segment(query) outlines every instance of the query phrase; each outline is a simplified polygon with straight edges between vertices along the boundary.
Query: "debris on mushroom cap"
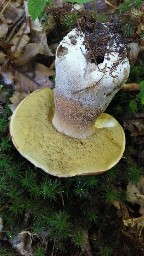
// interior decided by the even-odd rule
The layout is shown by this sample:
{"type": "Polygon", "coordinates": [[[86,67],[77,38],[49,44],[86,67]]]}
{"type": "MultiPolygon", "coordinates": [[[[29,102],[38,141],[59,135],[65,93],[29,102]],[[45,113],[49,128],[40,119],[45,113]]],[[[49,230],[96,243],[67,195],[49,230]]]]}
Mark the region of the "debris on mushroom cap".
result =
{"type": "MultiPolygon", "coordinates": [[[[116,93],[127,80],[130,70],[129,61],[127,57],[126,48],[120,36],[110,30],[107,24],[103,24],[102,27],[104,31],[100,37],[101,39],[97,38],[95,40],[102,40],[104,37],[105,30],[111,33],[105,41],[104,43],[104,50],[100,48],[100,59],[99,57],[99,50],[97,44],[96,63],[91,54],[91,50],[87,44],[87,38],[85,34],[77,28],[72,30],[61,42],[57,49],[56,58],[56,81],[54,97],[55,101],[55,112],[53,120],[53,124],[58,131],[70,136],[77,138],[82,138],[91,135],[94,131],[94,124],[97,117],[104,112],[110,102],[116,93]]],[[[102,41],[99,43],[102,44],[102,41]]]]}
{"type": "Polygon", "coordinates": [[[97,174],[106,171],[116,164],[120,159],[123,153],[125,146],[125,136],[122,128],[118,122],[111,116],[107,114],[102,114],[97,120],[94,126],[98,128],[92,136],[82,139],[75,139],[58,132],[52,125],[52,121],[54,110],[54,106],[53,91],[47,88],[45,88],[31,93],[28,97],[23,100],[14,112],[11,118],[10,127],[10,131],[13,142],[19,152],[28,160],[36,166],[53,175],[61,177],[68,177],[78,175],[97,174]]]}

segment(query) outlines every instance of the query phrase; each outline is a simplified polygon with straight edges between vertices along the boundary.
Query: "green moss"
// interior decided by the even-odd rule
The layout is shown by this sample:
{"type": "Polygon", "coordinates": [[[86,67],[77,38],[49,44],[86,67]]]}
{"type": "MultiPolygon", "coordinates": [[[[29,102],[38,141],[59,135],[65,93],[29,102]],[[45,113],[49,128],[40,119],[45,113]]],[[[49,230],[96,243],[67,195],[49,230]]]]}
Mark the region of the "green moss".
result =
{"type": "Polygon", "coordinates": [[[108,246],[104,246],[101,250],[100,256],[111,256],[112,254],[112,249],[108,246]]]}
{"type": "Polygon", "coordinates": [[[123,1],[123,2],[120,6],[118,10],[119,14],[125,13],[129,11],[131,7],[132,8],[136,8],[139,9],[143,2],[143,0],[127,0],[123,1]]]}
{"type": "Polygon", "coordinates": [[[82,230],[80,229],[76,229],[78,230],[74,230],[74,232],[71,238],[72,241],[75,245],[76,246],[80,247],[83,243],[84,241],[84,235],[82,230]]]}
{"type": "Polygon", "coordinates": [[[129,23],[127,23],[123,28],[123,30],[125,37],[132,37],[134,34],[134,30],[133,26],[129,23]]]}
{"type": "Polygon", "coordinates": [[[71,223],[70,223],[68,214],[64,211],[58,211],[60,212],[55,212],[51,219],[51,223],[50,224],[51,230],[50,235],[53,240],[59,240],[63,239],[61,240],[68,238],[70,233],[71,223]]]}
{"type": "Polygon", "coordinates": [[[62,20],[62,25],[63,25],[69,30],[67,31],[71,31],[74,27],[76,24],[76,22],[78,18],[77,14],[74,12],[72,13],[66,15],[68,16],[64,16],[64,18],[62,20]]]}
{"type": "Polygon", "coordinates": [[[7,119],[3,117],[1,117],[0,120],[0,133],[2,133],[7,126],[7,119]]]}
{"type": "Polygon", "coordinates": [[[118,192],[117,191],[114,187],[110,186],[111,187],[108,186],[104,188],[104,194],[103,195],[107,203],[113,203],[113,202],[118,200],[119,198],[118,192]]]}
{"type": "Polygon", "coordinates": [[[47,178],[47,179],[42,182],[41,185],[41,190],[40,194],[45,198],[49,198],[51,201],[51,199],[56,200],[58,194],[62,193],[62,188],[60,182],[57,180],[52,180],[47,178]]]}
{"type": "Polygon", "coordinates": [[[140,99],[142,105],[144,106],[144,80],[142,81],[141,81],[139,85],[140,85],[141,90],[139,94],[137,96],[138,99],[140,99]]]}
{"type": "Polygon", "coordinates": [[[45,256],[46,254],[45,255],[45,250],[43,246],[42,245],[38,245],[36,249],[35,250],[35,256],[45,256]]]}
{"type": "Polygon", "coordinates": [[[133,82],[140,83],[143,79],[144,81],[144,71],[143,73],[144,69],[144,65],[140,65],[134,64],[136,65],[131,65],[130,73],[129,77],[128,82],[133,82]]]}
{"type": "Polygon", "coordinates": [[[14,256],[15,255],[12,251],[7,249],[8,248],[1,248],[0,246],[0,256],[14,256]]]}
{"type": "Polygon", "coordinates": [[[128,166],[128,180],[131,182],[138,183],[140,180],[141,174],[142,176],[142,171],[140,167],[139,167],[134,163],[130,166],[128,166]]]}

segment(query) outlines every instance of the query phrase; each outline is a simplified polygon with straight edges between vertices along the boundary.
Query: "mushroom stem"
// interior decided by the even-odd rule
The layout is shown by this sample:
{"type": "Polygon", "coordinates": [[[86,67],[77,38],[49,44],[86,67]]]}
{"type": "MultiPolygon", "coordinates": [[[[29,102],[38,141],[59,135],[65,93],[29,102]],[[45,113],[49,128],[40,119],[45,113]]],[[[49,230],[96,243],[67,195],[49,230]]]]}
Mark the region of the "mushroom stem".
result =
{"type": "MultiPolygon", "coordinates": [[[[90,56],[90,50],[86,43],[85,34],[77,29],[72,30],[61,42],[57,49],[56,56],[56,82],[54,94],[55,112],[52,122],[55,128],[60,132],[71,137],[78,138],[84,138],[93,134],[96,130],[95,123],[100,114],[104,112],[110,102],[116,93],[126,81],[128,77],[130,68],[125,47],[120,36],[118,34],[114,34],[110,32],[108,27],[110,35],[109,39],[106,43],[103,55],[97,58],[97,63],[92,63],[90,56]]],[[[104,29],[109,25],[103,24],[104,29]]]]}
{"type": "Polygon", "coordinates": [[[55,91],[54,95],[55,105],[55,111],[54,116],[52,122],[55,128],[60,132],[71,137],[78,138],[86,137],[89,136],[94,133],[95,129],[95,123],[96,119],[99,115],[98,111],[94,108],[90,106],[82,104],[74,99],[70,99],[66,98],[62,95],[56,91],[55,91]]]}

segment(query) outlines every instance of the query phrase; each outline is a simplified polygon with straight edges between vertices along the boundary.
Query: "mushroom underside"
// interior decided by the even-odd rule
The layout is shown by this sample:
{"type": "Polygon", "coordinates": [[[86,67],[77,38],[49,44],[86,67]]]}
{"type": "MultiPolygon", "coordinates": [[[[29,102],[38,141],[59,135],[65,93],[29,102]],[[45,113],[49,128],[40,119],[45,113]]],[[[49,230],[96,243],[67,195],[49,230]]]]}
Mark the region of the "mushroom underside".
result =
{"type": "Polygon", "coordinates": [[[118,122],[111,116],[105,113],[101,114],[99,118],[97,118],[95,125],[95,133],[87,138],[79,139],[72,138],[59,132],[53,127],[52,122],[54,111],[54,102],[53,91],[45,87],[44,89],[38,90],[32,93],[25,99],[21,103],[13,113],[10,124],[10,131],[14,145],[23,157],[24,157],[36,166],[42,169],[49,174],[61,177],[69,177],[79,175],[97,174],[105,171],[113,167],[121,158],[125,147],[125,136],[122,128],[118,122]]]}

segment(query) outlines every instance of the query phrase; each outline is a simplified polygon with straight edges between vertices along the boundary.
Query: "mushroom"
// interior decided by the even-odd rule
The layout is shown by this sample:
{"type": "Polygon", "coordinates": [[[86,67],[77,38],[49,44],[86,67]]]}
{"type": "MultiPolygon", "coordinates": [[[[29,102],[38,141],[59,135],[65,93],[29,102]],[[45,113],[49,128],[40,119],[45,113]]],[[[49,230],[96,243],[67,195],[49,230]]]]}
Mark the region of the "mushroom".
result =
{"type": "MultiPolygon", "coordinates": [[[[77,175],[99,174],[113,167],[119,161],[123,154],[125,147],[125,136],[122,128],[115,118],[105,113],[103,113],[116,93],[126,81],[129,74],[130,69],[125,46],[121,41],[119,35],[111,33],[106,45],[106,50],[103,57],[99,63],[92,62],[89,56],[90,51],[86,41],[85,34],[77,28],[72,30],[60,43],[57,49],[56,56],[56,82],[54,92],[47,88],[35,91],[22,101],[12,115],[10,125],[10,131],[14,145],[21,154],[23,156],[36,166],[53,175],[61,177],[69,177],[77,175]]],[[[104,23],[104,27],[109,26],[104,23]]]]}

